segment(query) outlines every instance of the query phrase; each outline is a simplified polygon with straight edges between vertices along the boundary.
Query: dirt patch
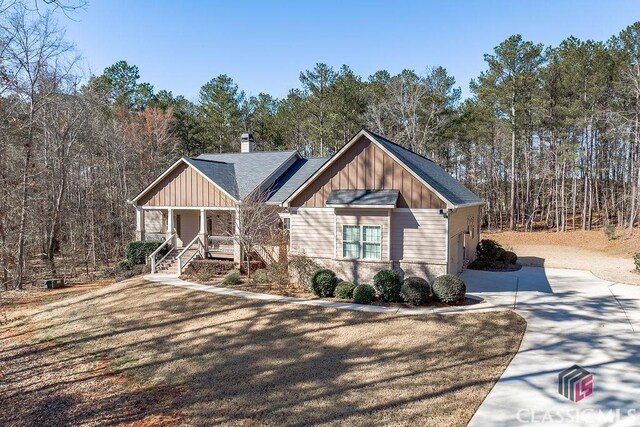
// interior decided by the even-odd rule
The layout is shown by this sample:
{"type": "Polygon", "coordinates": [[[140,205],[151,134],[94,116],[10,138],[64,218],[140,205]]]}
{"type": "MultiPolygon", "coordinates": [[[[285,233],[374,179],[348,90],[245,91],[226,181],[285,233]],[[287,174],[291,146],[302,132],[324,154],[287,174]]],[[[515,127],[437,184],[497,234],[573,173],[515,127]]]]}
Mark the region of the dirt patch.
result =
{"type": "Polygon", "coordinates": [[[49,304],[9,327],[0,328],[0,356],[5,370],[0,379],[0,393],[13,402],[11,411],[0,412],[0,425],[86,425],[109,424],[146,425],[166,424],[203,425],[465,425],[518,349],[525,327],[524,320],[512,312],[502,312],[449,315],[409,316],[356,312],[234,298],[144,282],[140,280],[130,280],[49,304]]]}
{"type": "Polygon", "coordinates": [[[635,272],[635,266],[633,260],[633,254],[640,251],[640,232],[637,231],[632,235],[627,232],[619,232],[617,239],[609,240],[602,231],[548,232],[503,232],[483,233],[482,237],[496,240],[506,249],[515,251],[518,256],[518,263],[527,266],[565,268],[588,270],[598,277],[609,281],[640,285],[640,275],[635,272]]]}

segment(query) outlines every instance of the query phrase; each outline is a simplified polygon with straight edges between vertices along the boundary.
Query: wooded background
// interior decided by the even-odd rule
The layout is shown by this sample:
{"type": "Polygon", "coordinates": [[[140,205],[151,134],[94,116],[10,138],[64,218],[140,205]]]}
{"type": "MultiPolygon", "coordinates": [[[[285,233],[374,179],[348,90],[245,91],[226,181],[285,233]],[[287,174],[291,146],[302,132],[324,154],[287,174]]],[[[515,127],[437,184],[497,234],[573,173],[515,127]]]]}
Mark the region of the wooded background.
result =
{"type": "Polygon", "coordinates": [[[337,69],[322,63],[300,73],[300,81],[283,100],[264,93],[248,98],[229,76],[219,75],[204,83],[195,102],[140,81],[137,66],[121,61],[105,69],[101,75],[86,75],[75,50],[57,21],[65,22],[59,10],[36,10],[16,1],[0,2],[0,242],[4,285],[32,280],[41,273],[72,275],[100,270],[122,256],[126,242],[133,238],[135,209],[126,202],[180,156],[239,150],[239,135],[245,131],[253,132],[258,150],[298,149],[304,156],[329,156],[363,126],[436,161],[486,201],[482,214],[483,226],[492,228],[573,230],[607,226],[633,227],[637,220],[640,143],[640,22],[634,23],[606,41],[580,40],[570,36],[558,46],[542,46],[514,34],[485,55],[486,70],[470,83],[472,96],[464,100],[453,76],[441,65],[419,71],[405,70],[395,76],[383,69],[366,78],[355,74],[346,64],[337,69]]]}

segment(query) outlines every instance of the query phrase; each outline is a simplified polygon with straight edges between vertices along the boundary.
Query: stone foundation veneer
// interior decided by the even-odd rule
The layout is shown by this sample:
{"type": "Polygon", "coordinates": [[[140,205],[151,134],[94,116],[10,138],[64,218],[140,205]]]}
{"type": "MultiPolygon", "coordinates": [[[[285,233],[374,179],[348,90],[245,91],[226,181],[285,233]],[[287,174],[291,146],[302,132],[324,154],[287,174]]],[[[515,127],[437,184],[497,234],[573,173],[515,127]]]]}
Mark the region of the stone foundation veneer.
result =
{"type": "MultiPolygon", "coordinates": [[[[366,283],[372,284],[374,275],[381,270],[386,269],[392,269],[400,273],[403,277],[416,276],[427,279],[431,283],[437,276],[446,274],[446,265],[398,261],[345,260],[343,259],[319,258],[312,258],[312,260],[322,268],[327,268],[333,270],[340,280],[350,281],[357,284],[366,283]]],[[[300,281],[292,275],[292,280],[299,283],[300,281]]]]}

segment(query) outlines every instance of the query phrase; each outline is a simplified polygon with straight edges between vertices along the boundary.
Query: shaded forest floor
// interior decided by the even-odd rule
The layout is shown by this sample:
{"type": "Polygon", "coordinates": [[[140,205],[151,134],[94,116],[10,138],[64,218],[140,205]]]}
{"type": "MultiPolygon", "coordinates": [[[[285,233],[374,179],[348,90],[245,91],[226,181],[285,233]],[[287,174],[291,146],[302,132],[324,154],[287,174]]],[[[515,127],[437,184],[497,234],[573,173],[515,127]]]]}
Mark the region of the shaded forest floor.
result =
{"type": "Polygon", "coordinates": [[[13,402],[12,410],[0,412],[0,424],[8,426],[29,425],[296,425],[307,424],[340,425],[465,425],[516,353],[526,326],[523,319],[511,311],[454,315],[406,316],[336,310],[235,298],[158,285],[137,278],[49,299],[52,294],[40,293],[41,305],[33,295],[26,304],[11,303],[8,310],[15,321],[0,327],[0,394],[13,402]]]}
{"type": "Polygon", "coordinates": [[[482,232],[482,238],[491,238],[502,244],[507,249],[512,250],[519,256],[518,263],[523,265],[530,266],[581,269],[590,271],[596,276],[606,280],[631,284],[640,285],[640,274],[636,273],[633,259],[633,255],[640,250],[640,230],[635,229],[633,235],[626,231],[616,231],[616,238],[610,240],[602,230],[584,231],[570,231],[562,233],[542,231],[532,232],[482,232]]]}

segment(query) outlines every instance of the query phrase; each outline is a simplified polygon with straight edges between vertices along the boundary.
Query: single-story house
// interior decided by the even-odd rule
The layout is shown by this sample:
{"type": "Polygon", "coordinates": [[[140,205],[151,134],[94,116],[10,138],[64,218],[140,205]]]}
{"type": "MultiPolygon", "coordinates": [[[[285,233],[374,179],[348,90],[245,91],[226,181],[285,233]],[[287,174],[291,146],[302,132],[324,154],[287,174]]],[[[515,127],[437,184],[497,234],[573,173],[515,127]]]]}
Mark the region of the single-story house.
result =
{"type": "MultiPolygon", "coordinates": [[[[165,269],[182,271],[191,259],[202,257],[226,258],[240,262],[243,256],[235,236],[242,203],[260,193],[262,202],[274,208],[273,222],[288,230],[287,256],[304,254],[320,265],[333,269],[342,278],[358,282],[369,281],[376,272],[384,268],[392,268],[407,275],[434,277],[441,274],[460,272],[474,258],[479,236],[480,199],[436,163],[364,128],[330,158],[303,158],[298,151],[263,152],[254,150],[254,142],[249,134],[243,134],[240,153],[203,154],[179,159],[131,201],[137,208],[137,239],[162,240],[171,249],[163,260],[152,257],[153,272],[165,269]]],[[[272,248],[256,247],[254,252],[268,263],[284,255],[273,256],[272,248]]]]}

